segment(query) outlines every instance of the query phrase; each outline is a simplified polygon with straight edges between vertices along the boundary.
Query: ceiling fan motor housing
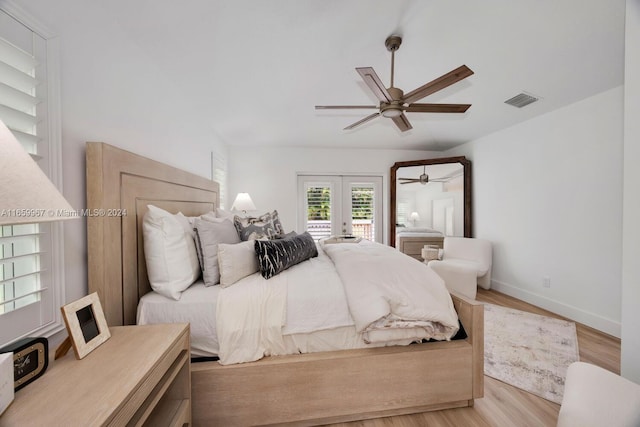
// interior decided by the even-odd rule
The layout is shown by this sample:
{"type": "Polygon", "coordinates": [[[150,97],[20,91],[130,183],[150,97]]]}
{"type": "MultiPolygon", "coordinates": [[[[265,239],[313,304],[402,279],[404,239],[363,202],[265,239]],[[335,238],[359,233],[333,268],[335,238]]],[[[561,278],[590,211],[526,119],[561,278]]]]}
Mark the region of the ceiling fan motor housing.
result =
{"type": "Polygon", "coordinates": [[[397,50],[400,46],[402,42],[402,38],[400,36],[396,35],[390,35],[385,41],[385,45],[388,51],[393,51],[397,50]]]}
{"type": "Polygon", "coordinates": [[[403,108],[404,104],[402,100],[404,94],[402,90],[394,87],[387,88],[387,90],[392,99],[391,103],[380,102],[380,110],[381,114],[385,117],[396,117],[400,116],[403,112],[403,108]]]}

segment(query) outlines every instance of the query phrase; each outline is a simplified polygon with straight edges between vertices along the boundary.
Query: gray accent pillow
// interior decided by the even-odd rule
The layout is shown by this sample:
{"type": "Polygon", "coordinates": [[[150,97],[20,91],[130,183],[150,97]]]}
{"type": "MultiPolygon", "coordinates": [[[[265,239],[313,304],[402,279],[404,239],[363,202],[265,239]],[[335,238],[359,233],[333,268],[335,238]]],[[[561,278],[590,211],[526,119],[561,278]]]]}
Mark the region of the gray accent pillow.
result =
{"type": "Polygon", "coordinates": [[[290,237],[293,237],[297,235],[298,234],[294,231],[291,231],[291,232],[284,234],[276,236],[276,239],[282,239],[290,237]]]}
{"type": "Polygon", "coordinates": [[[256,240],[254,246],[261,274],[266,280],[293,266],[301,262],[309,259],[318,256],[316,244],[311,235],[307,232],[298,235],[276,240],[256,240]]]}
{"type": "Polygon", "coordinates": [[[272,211],[274,212],[264,214],[258,217],[240,217],[236,215],[234,218],[234,222],[238,235],[242,241],[261,239],[265,238],[269,239],[273,239],[284,234],[283,228],[279,219],[277,210],[272,211]]]}
{"type": "Polygon", "coordinates": [[[218,244],[234,244],[240,242],[237,232],[232,222],[228,219],[220,219],[214,222],[197,218],[194,221],[194,225],[196,249],[198,256],[205,286],[212,286],[220,283],[220,273],[218,259],[218,244]]]}

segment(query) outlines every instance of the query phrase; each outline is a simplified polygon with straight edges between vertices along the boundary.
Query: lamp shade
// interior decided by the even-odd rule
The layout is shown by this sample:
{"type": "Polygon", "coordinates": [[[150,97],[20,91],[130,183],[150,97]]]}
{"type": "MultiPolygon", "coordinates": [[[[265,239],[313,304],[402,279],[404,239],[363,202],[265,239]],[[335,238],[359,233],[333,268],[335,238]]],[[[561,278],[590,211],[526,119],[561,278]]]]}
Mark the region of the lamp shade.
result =
{"type": "Polygon", "coordinates": [[[247,211],[256,210],[256,208],[249,194],[247,193],[238,193],[232,205],[231,210],[237,210],[245,212],[247,211]]]}
{"type": "Polygon", "coordinates": [[[28,223],[34,223],[67,219],[73,217],[70,213],[73,209],[28,153],[24,149],[4,123],[0,120],[0,225],[28,223]]]}
{"type": "Polygon", "coordinates": [[[420,220],[420,216],[419,216],[418,212],[413,212],[410,214],[410,218],[413,222],[414,221],[420,220]]]}

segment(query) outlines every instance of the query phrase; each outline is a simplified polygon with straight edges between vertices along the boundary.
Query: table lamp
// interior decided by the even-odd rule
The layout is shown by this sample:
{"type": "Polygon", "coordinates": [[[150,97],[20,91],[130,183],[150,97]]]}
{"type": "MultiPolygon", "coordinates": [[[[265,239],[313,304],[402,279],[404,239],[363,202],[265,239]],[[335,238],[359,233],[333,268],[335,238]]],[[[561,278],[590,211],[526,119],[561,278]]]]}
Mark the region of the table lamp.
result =
{"type": "Polygon", "coordinates": [[[71,218],[73,209],[37,164],[25,150],[4,123],[0,120],[0,225],[10,225],[61,220],[71,218]]]}
{"type": "Polygon", "coordinates": [[[413,225],[415,226],[416,221],[418,221],[420,220],[420,216],[419,216],[418,212],[412,212],[410,215],[410,219],[413,225]]]}
{"type": "Polygon", "coordinates": [[[237,210],[242,211],[245,216],[247,211],[256,210],[256,208],[249,194],[247,193],[238,193],[232,205],[231,210],[237,210]]]}

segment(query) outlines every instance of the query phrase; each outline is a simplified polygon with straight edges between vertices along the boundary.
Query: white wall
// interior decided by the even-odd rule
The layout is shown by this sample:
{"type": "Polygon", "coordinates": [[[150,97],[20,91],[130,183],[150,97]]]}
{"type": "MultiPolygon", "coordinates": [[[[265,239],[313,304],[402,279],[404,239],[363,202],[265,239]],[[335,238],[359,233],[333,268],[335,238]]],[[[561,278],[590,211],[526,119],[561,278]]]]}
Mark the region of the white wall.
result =
{"type": "Polygon", "coordinates": [[[451,155],[465,154],[473,162],[473,227],[475,236],[492,240],[494,247],[493,288],[620,337],[621,301],[622,183],[622,149],[623,87],[618,87],[550,113],[474,141],[447,153],[451,155]],[[550,277],[551,288],[542,287],[544,277],[550,277]]]}
{"type": "Polygon", "coordinates": [[[622,356],[621,367],[622,375],[640,384],[640,311],[638,307],[640,300],[640,170],[637,163],[640,156],[640,16],[640,0],[626,0],[625,75],[624,168],[623,253],[622,288],[622,356]]]}
{"type": "MultiPolygon", "coordinates": [[[[150,65],[140,50],[122,35],[116,23],[110,21],[95,7],[86,2],[63,0],[53,2],[46,0],[15,1],[15,4],[50,28],[51,32],[58,35],[60,49],[63,179],[63,194],[75,209],[86,207],[85,184],[85,141],[101,141],[138,153],[209,178],[211,177],[211,151],[224,148],[212,129],[207,127],[208,118],[199,116],[191,104],[173,89],[175,85],[150,65]],[[67,19],[74,11],[93,19],[67,19]]],[[[87,294],[87,272],[86,219],[65,222],[65,264],[66,302],[72,301],[87,294]]]]}
{"type": "Polygon", "coordinates": [[[258,147],[229,147],[229,205],[238,192],[249,192],[260,214],[277,208],[281,220],[286,230],[295,229],[297,222],[297,185],[296,174],[301,172],[319,174],[361,174],[383,176],[384,241],[388,242],[389,190],[389,171],[394,162],[442,157],[442,153],[426,151],[406,150],[373,150],[341,149],[273,147],[264,148],[258,147]]]}

